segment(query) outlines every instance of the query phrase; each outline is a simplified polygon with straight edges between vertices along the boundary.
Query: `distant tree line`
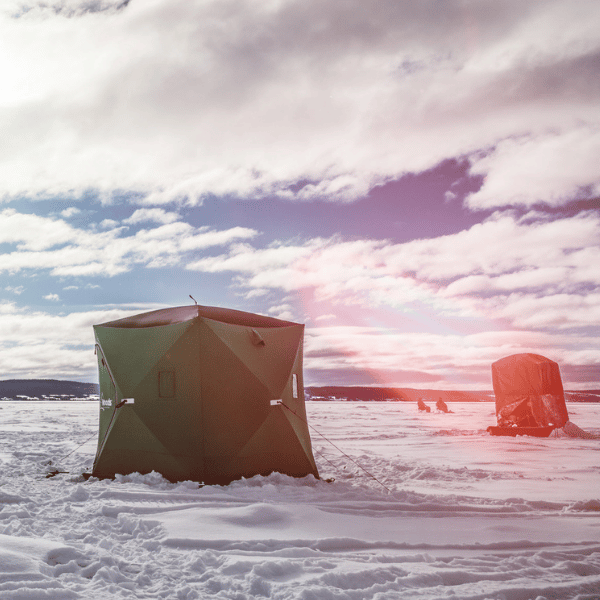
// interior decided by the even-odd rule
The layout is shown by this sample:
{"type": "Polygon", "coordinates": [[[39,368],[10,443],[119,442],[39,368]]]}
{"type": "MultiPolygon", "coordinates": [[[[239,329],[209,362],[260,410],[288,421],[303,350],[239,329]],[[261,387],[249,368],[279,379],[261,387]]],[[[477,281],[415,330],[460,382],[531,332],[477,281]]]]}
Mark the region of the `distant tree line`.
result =
{"type": "Polygon", "coordinates": [[[69,398],[86,398],[90,396],[97,396],[99,392],[99,388],[98,384],[81,382],[49,379],[45,380],[41,379],[13,379],[9,380],[0,381],[0,399],[47,399],[58,399],[62,397],[69,398]]]}
{"type": "MultiPolygon", "coordinates": [[[[493,391],[468,391],[378,387],[346,386],[307,386],[305,390],[306,400],[331,400],[335,399],[351,401],[388,401],[417,402],[420,397],[425,401],[436,402],[440,397],[445,402],[465,402],[494,401],[493,391]]],[[[12,379],[0,381],[0,399],[37,399],[84,398],[95,397],[100,393],[98,384],[73,381],[48,379],[12,379]]],[[[565,391],[565,399],[569,402],[600,402],[600,390],[583,390],[579,391],[565,391]]]]}

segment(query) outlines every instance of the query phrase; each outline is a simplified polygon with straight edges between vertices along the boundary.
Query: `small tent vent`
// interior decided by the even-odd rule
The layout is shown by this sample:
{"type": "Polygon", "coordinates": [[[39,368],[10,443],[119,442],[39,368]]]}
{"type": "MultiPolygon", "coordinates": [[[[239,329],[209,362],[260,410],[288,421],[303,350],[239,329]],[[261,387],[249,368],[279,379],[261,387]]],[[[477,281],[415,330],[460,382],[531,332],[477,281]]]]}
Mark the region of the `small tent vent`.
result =
{"type": "Polygon", "coordinates": [[[250,336],[252,343],[256,346],[264,346],[267,344],[266,343],[260,334],[256,329],[250,329],[249,332],[250,332],[250,336]]]}

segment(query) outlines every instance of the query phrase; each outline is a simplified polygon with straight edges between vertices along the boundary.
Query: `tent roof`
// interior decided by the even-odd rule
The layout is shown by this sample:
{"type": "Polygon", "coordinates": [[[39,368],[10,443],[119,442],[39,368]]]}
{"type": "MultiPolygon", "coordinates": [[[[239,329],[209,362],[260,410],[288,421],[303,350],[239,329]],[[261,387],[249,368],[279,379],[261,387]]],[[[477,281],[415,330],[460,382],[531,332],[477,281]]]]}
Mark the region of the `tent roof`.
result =
{"type": "Polygon", "coordinates": [[[498,360],[493,363],[493,366],[497,368],[505,368],[511,366],[520,366],[526,363],[529,363],[533,365],[540,365],[546,363],[551,363],[558,364],[552,360],[538,354],[530,353],[521,353],[508,356],[498,360]]]}
{"type": "Polygon", "coordinates": [[[139,328],[163,326],[186,322],[201,317],[225,323],[250,327],[284,327],[298,325],[295,323],[274,318],[226,308],[191,305],[164,309],[148,312],[101,324],[100,327],[130,328],[139,328]]]}
{"type": "Polygon", "coordinates": [[[563,390],[559,367],[556,362],[541,355],[530,353],[522,353],[509,356],[492,363],[492,375],[494,391],[497,399],[510,396],[531,394],[536,395],[552,394],[563,395],[563,390]]]}

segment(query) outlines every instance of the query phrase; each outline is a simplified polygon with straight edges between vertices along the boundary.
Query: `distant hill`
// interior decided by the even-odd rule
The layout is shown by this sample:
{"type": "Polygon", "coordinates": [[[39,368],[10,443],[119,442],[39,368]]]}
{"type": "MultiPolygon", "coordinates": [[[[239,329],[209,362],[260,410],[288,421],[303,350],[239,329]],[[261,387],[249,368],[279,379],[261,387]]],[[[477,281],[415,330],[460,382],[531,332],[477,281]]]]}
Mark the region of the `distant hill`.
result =
{"type": "MultiPolygon", "coordinates": [[[[445,402],[471,402],[494,401],[493,391],[465,391],[447,390],[345,386],[310,386],[305,388],[305,392],[307,400],[331,400],[335,399],[351,401],[393,401],[416,402],[420,397],[426,402],[435,403],[440,396],[445,402]]],[[[66,400],[85,399],[96,400],[99,392],[98,384],[73,381],[46,379],[15,379],[0,381],[0,399],[29,400],[66,400]]],[[[567,402],[600,402],[600,390],[582,390],[578,391],[564,391],[567,402]]]]}
{"type": "Polygon", "coordinates": [[[440,397],[446,402],[470,402],[491,401],[495,399],[492,391],[468,391],[398,388],[332,386],[310,387],[305,388],[306,396],[315,400],[342,399],[350,401],[395,401],[416,402],[420,397],[426,402],[436,402],[440,397]]]}
{"type": "Polygon", "coordinates": [[[57,380],[50,379],[46,380],[38,379],[15,379],[0,381],[0,399],[28,400],[26,399],[53,400],[96,399],[99,392],[99,388],[98,384],[86,383],[73,381],[57,380]]]}
{"type": "MultiPolygon", "coordinates": [[[[310,386],[305,388],[306,398],[314,400],[330,400],[337,399],[351,401],[394,401],[415,402],[421,397],[426,403],[430,402],[435,403],[440,396],[444,402],[473,402],[496,401],[492,390],[470,391],[422,389],[404,388],[359,387],[337,386],[310,386]]],[[[569,402],[600,402],[600,390],[584,390],[580,391],[565,391],[565,399],[569,402]]]]}
{"type": "Polygon", "coordinates": [[[567,402],[600,402],[600,390],[583,390],[579,391],[565,391],[565,398],[567,402]]]}

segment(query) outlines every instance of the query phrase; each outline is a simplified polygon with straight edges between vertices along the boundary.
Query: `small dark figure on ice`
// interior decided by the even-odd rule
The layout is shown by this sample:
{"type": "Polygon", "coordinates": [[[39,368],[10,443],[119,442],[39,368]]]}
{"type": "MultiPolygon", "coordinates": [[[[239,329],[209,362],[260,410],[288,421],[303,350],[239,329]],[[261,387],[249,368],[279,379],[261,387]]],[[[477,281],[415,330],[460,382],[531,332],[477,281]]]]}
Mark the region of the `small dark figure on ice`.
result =
{"type": "Polygon", "coordinates": [[[441,411],[445,413],[449,413],[451,412],[445,402],[443,401],[441,397],[440,396],[436,403],[436,408],[440,411],[441,411]]]}
{"type": "Polygon", "coordinates": [[[419,412],[420,411],[424,411],[428,413],[430,412],[430,407],[425,404],[422,398],[419,398],[417,403],[419,412]]]}

